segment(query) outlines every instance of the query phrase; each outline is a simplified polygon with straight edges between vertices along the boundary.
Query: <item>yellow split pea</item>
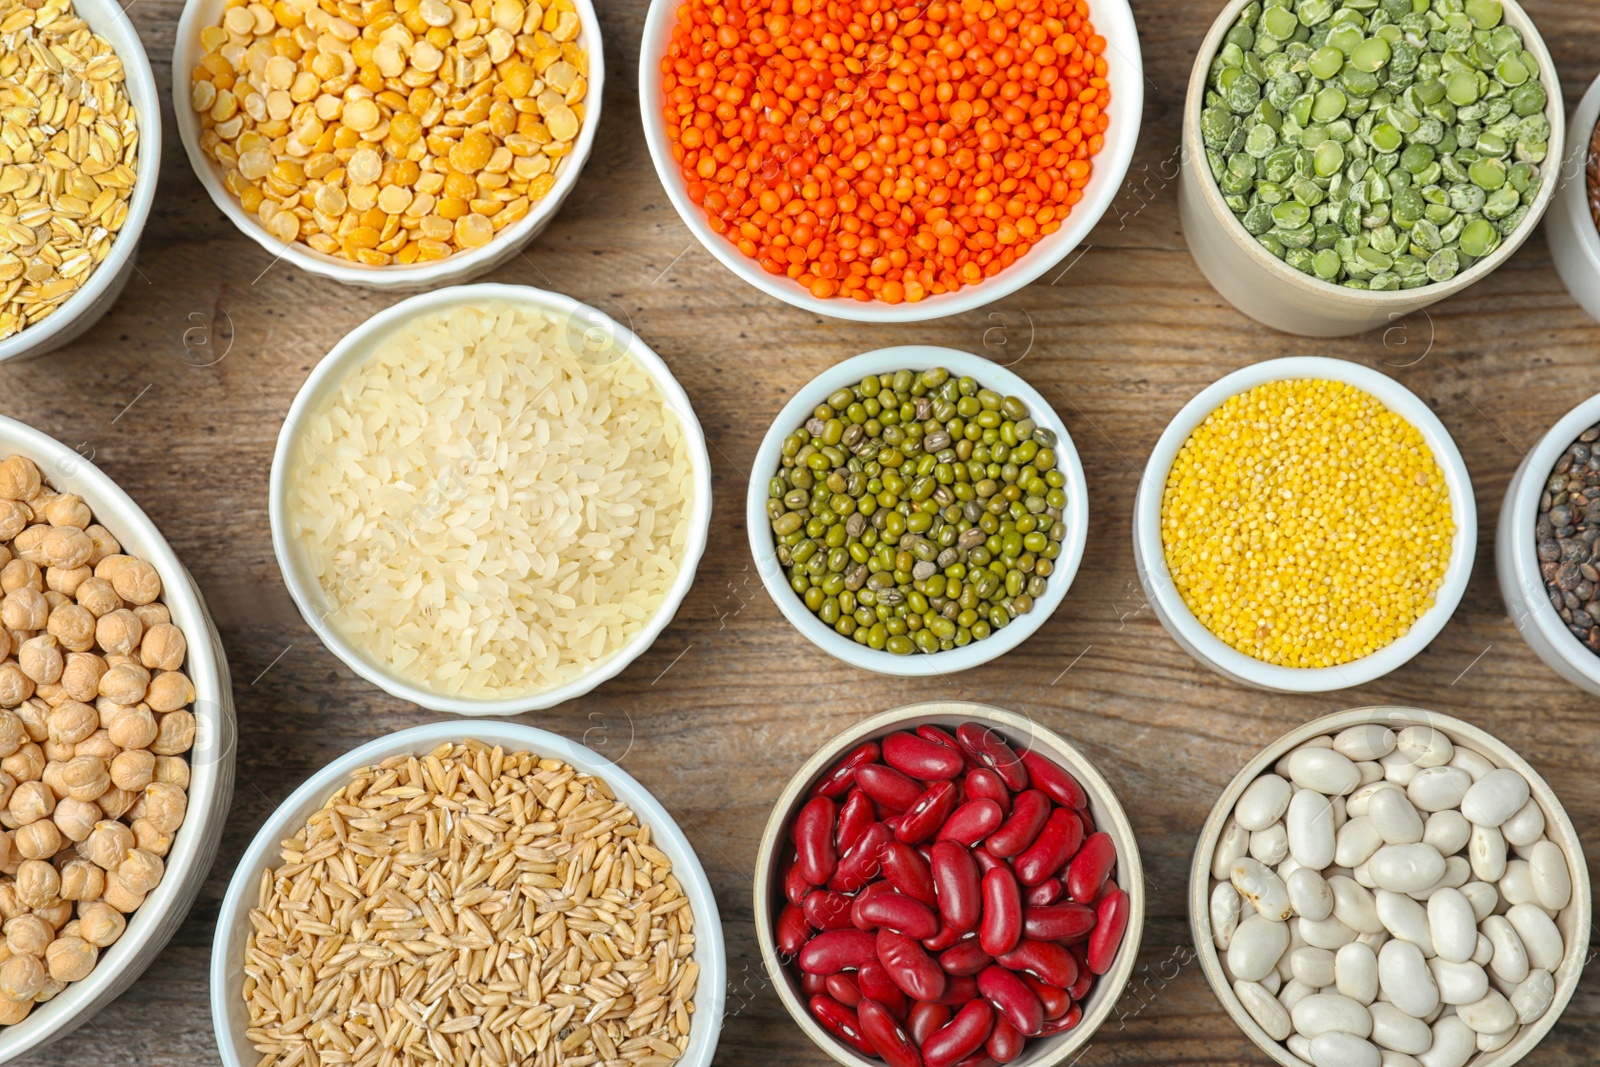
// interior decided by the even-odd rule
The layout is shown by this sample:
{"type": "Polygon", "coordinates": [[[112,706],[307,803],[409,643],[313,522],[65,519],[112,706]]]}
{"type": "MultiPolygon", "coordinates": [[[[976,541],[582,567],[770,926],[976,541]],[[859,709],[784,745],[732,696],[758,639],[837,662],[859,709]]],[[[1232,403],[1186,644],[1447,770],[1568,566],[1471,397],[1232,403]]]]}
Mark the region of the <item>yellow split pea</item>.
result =
{"type": "Polygon", "coordinates": [[[1231,647],[1264,662],[1298,668],[1333,667],[1368,655],[1400,638],[1432,605],[1449,563],[1455,526],[1445,477],[1418,429],[1363,390],[1331,380],[1292,380],[1268,383],[1232,397],[1205,419],[1180,450],[1168,476],[1162,503],[1162,537],[1167,567],[1185,603],[1204,626],[1231,647]]]}

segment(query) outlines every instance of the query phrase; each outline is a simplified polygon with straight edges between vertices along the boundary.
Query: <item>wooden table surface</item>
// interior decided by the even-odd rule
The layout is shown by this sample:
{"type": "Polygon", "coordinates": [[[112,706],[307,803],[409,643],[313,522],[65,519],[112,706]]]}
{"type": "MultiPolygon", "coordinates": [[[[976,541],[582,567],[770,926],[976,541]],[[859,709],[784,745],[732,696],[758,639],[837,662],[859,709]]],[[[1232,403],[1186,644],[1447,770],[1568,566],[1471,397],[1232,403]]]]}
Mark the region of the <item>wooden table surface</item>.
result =
{"type": "MultiPolygon", "coordinates": [[[[490,278],[563,291],[626,322],[666,359],[692,399],[712,445],[715,502],[710,546],[688,599],[661,638],[619,677],[589,696],[523,720],[589,742],[619,761],[674,812],[713,881],[727,936],[731,991],[717,1062],[742,1066],[827,1063],[786,1015],[761,969],[751,918],[751,877],[761,829],[782,783],[824,740],[868,714],[930,695],[988,701],[1029,714],[1078,744],[1115,786],[1137,829],[1148,875],[1149,916],[1137,978],[1079,1063],[1097,1066],[1267,1064],[1218,1006],[1196,963],[1184,910],[1188,864],[1201,823],[1225,783],[1262,746],[1308,718],[1349,707],[1392,702],[1448,712],[1483,726],[1522,752],[1562,797],[1593,858],[1600,857],[1600,704],[1560,680],[1523,644],[1504,611],[1492,570],[1494,518],[1519,459],[1565,411],[1600,388],[1600,330],[1564,291],[1539,234],[1477,288],[1385,330],[1339,341],[1305,341],[1261,328],[1224,303],[1196,270],[1179,228],[1173,179],[1187,72],[1217,4],[1135,0],[1148,78],[1141,144],[1126,183],[1080,260],[986,309],[928,324],[881,328],[825,319],[792,309],[740,282],[693,240],[658,185],[640,131],[634,79],[646,0],[600,0],[609,81],[599,142],[576,191],[541,239],[490,278]],[[1134,491],[1150,448],[1169,419],[1205,384],[1252,361],[1294,354],[1332,355],[1386,371],[1423,397],[1453,434],[1472,474],[1480,516],[1476,563],[1466,598],[1440,636],[1409,665],[1358,691],[1294,698],[1241,689],[1197,665],[1163,631],[1138,590],[1129,535],[1134,491]],[[1083,459],[1092,504],[1086,559],[1065,603],[1034,638],[996,663],[926,685],[877,676],[838,664],[797,635],[763,592],[746,548],[742,502],[759,438],[787,396],[823,368],[862,351],[911,341],[947,345],[1009,364],[1055,402],[1083,459]]],[[[29,1059],[30,1064],[197,1065],[216,1063],[204,977],[221,894],[246,843],[271,810],[310,773],[358,743],[439,717],[382,695],[327,653],[290,603],[271,551],[266,503],[269,462],[283,415],[314,364],[344,334],[396,298],[315,279],[273,259],[237,231],[208,200],[178,145],[169,102],[160,188],[132,281],[114,310],[67,351],[0,368],[0,408],[89,455],[148,511],[200,583],[227,646],[240,726],[235,797],[215,867],[185,925],[136,986],[74,1035],[29,1059]]],[[[1570,105],[1600,65],[1600,28],[1594,3],[1530,2],[1560,68],[1570,105]]],[[[1591,968],[1567,1014],[1528,1063],[1551,1067],[1593,1063],[1600,1038],[1600,968],[1591,968]]],[[[165,94],[180,0],[135,0],[129,5],[165,94]]]]}

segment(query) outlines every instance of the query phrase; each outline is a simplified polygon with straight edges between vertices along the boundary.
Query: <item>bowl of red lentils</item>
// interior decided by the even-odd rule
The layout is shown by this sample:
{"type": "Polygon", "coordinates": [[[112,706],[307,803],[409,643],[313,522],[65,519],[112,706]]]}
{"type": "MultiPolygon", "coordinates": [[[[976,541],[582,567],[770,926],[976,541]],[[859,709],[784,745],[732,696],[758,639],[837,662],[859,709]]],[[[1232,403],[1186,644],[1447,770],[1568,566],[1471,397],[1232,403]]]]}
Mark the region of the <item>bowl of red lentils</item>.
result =
{"type": "Polygon", "coordinates": [[[1201,663],[1233,681],[1281,692],[1324,692],[1365,684],[1408,662],[1437,636],[1461,600],[1470,575],[1476,543],[1476,509],[1468,472],[1448,431],[1424,401],[1388,376],[1364,366],[1330,358],[1298,357],[1256,363],[1219,379],[1184,406],[1156,443],[1137,493],[1133,533],[1139,579],[1154,613],[1175,640],[1201,663]]]}
{"type": "Polygon", "coordinates": [[[219,209],[273,257],[344,284],[391,290],[418,290],[468,281],[504,263],[546,227],[574,187],[592,147],[600,117],[604,64],[598,20],[590,0],[388,0],[376,5],[321,6],[302,0],[198,0],[184,7],[173,52],[173,104],[180,136],[195,172],[219,209]]]}
{"type": "Polygon", "coordinates": [[[833,5],[767,0],[737,7],[708,0],[656,0],[645,18],[638,87],[646,139],[666,194],[696,238],[727,268],[764,292],[813,313],[867,322],[921,321],[965,312],[998,300],[1040,277],[1077,247],[1108,209],[1125,176],[1139,132],[1143,95],[1142,52],[1126,0],[890,4],[884,0],[849,0],[833,5]]]}

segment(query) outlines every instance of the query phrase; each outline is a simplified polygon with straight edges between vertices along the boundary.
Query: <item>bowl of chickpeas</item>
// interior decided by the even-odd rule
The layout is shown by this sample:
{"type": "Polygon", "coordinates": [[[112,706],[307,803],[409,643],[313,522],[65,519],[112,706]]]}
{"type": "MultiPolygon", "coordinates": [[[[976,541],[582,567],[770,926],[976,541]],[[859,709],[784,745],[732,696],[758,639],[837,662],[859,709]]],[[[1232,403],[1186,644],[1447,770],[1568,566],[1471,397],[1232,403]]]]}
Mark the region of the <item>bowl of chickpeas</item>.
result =
{"type": "Polygon", "coordinates": [[[593,146],[599,118],[605,66],[598,20],[590,0],[388,0],[376,4],[324,6],[305,0],[196,0],[184,7],[173,51],[173,102],[178,130],[194,170],[218,208],[274,258],[348,285],[407,292],[464,283],[503,264],[546,227],[574,187],[593,146]]]}
{"type": "Polygon", "coordinates": [[[0,416],[0,910],[0,1064],[27,1054],[75,1030],[137,979],[181,925],[212,863],[233,791],[234,717],[226,659],[199,590],[150,519],[113,481],[74,451],[23,423],[0,416]]]}

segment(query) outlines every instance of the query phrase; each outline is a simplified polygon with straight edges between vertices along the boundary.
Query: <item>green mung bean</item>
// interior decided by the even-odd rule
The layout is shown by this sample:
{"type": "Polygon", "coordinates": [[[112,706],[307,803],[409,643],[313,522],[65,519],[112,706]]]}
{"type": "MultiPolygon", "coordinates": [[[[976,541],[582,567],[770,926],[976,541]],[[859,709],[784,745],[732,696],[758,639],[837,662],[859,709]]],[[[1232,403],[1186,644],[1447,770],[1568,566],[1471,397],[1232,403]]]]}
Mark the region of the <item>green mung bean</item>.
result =
{"type": "Polygon", "coordinates": [[[1537,62],[1516,29],[1504,24],[1501,0],[1266,0],[1246,6],[1212,62],[1200,123],[1208,164],[1229,207],[1265,250],[1311,276],[1355,289],[1407,289],[1449,280],[1493,252],[1524,222],[1541,185],[1551,131],[1537,62]]]}
{"type": "Polygon", "coordinates": [[[860,645],[901,655],[946,651],[981,640],[1033,610],[1045,590],[1067,534],[1065,476],[1057,464],[1056,436],[1033,420],[1025,402],[939,368],[869,376],[853,387],[837,390],[782,442],[781,468],[769,482],[767,510],[778,558],[792,589],[822,622],[860,645]]]}

